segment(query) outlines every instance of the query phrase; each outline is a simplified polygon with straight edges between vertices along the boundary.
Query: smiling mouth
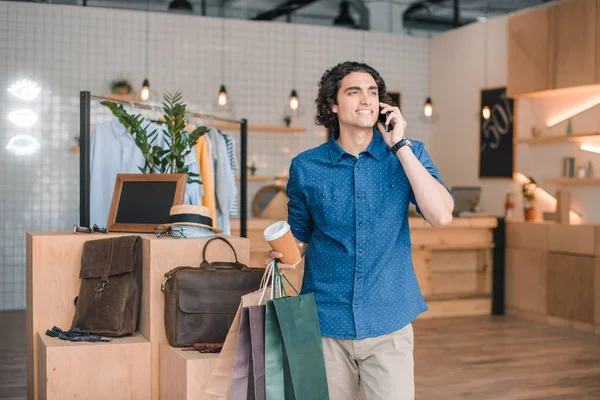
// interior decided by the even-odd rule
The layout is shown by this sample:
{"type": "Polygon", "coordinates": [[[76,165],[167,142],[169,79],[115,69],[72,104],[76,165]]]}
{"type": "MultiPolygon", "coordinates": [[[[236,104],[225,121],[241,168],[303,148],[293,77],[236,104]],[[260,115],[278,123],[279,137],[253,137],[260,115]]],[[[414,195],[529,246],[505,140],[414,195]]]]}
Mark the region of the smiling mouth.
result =
{"type": "Polygon", "coordinates": [[[360,115],[371,115],[374,113],[370,110],[360,110],[356,112],[360,115]]]}

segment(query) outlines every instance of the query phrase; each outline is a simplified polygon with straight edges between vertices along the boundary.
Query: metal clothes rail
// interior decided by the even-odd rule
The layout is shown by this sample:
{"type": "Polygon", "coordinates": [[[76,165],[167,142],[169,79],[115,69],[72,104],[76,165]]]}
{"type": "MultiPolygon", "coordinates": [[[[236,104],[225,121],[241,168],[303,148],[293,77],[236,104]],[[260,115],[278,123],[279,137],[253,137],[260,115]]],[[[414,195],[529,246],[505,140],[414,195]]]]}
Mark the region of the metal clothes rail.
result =
{"type": "MultiPolygon", "coordinates": [[[[90,118],[91,100],[104,100],[122,104],[131,105],[141,109],[156,110],[161,109],[142,103],[129,101],[117,100],[101,96],[92,95],[89,91],[80,91],[80,135],[79,139],[80,151],[80,225],[89,227],[90,223],[90,128],[90,118]]],[[[186,112],[185,115],[201,119],[240,124],[241,171],[240,186],[240,237],[247,237],[247,141],[248,123],[246,119],[236,120],[202,113],[192,112],[186,112]]]]}

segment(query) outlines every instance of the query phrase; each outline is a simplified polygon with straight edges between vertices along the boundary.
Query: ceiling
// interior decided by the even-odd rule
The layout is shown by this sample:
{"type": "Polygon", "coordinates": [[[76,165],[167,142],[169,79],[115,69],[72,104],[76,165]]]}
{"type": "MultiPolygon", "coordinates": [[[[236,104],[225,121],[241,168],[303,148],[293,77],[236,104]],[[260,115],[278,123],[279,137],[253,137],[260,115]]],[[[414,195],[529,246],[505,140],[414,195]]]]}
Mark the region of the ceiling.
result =
{"type": "MultiPolygon", "coordinates": [[[[98,7],[121,8],[169,12],[169,4],[173,2],[186,4],[192,7],[192,11],[184,10],[172,10],[171,12],[232,18],[285,21],[298,23],[320,25],[334,25],[334,20],[341,14],[341,1],[349,4],[347,8],[355,27],[359,29],[378,30],[371,28],[378,12],[384,19],[389,19],[390,11],[393,16],[393,25],[409,33],[416,31],[425,32],[440,32],[481,20],[544,4],[553,0],[377,0],[196,0],[45,0],[52,3],[63,4],[84,5],[98,7]],[[458,18],[455,18],[455,2],[458,7],[458,18]]],[[[394,33],[400,31],[393,28],[394,33]]]]}

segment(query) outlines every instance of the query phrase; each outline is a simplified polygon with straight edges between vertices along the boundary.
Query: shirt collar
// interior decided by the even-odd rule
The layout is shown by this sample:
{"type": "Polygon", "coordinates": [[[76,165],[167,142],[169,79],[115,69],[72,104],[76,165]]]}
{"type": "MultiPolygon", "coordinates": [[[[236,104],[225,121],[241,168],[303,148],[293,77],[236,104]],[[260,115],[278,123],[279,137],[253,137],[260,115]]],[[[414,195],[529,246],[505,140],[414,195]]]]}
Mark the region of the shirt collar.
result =
{"type": "MultiPolygon", "coordinates": [[[[385,143],[382,136],[376,128],[373,128],[373,137],[370,144],[364,152],[369,154],[375,158],[376,160],[381,161],[388,151],[388,147],[385,143]]],[[[339,136],[339,132],[333,132],[329,141],[329,150],[332,164],[336,164],[342,157],[343,155],[348,153],[336,142],[337,137],[339,136]]]]}

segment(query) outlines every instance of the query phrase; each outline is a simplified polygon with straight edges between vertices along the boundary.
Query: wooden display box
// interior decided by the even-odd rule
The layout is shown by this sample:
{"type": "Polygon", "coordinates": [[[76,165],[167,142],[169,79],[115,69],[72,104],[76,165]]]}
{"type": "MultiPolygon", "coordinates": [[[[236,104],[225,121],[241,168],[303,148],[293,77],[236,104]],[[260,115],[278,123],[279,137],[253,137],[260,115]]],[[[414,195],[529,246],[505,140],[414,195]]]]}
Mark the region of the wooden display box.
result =
{"type": "MultiPolygon", "coordinates": [[[[37,232],[27,234],[27,356],[28,399],[38,400],[38,389],[45,380],[39,376],[38,369],[40,357],[38,334],[44,335],[46,330],[56,326],[62,329],[70,329],[75,311],[74,298],[79,294],[80,282],[79,275],[83,245],[87,241],[119,236],[124,234],[75,234],[68,232],[37,232]]],[[[150,368],[148,374],[152,392],[144,399],[159,399],[159,345],[167,341],[164,325],[164,295],[160,289],[165,273],[179,266],[188,266],[199,267],[202,260],[202,251],[208,239],[173,239],[169,237],[159,239],[153,234],[141,234],[143,259],[142,266],[142,289],[139,320],[137,331],[149,342],[150,358],[146,361],[150,368]]],[[[234,261],[234,257],[227,244],[221,241],[213,241],[207,249],[207,260],[212,261],[234,261]]],[[[249,239],[237,237],[226,237],[236,250],[239,262],[249,264],[249,239]]],[[[91,377],[95,372],[82,370],[81,373],[91,377]]],[[[109,396],[103,398],[127,398],[129,397],[109,396]]],[[[74,397],[62,397],[68,399],[74,397]]]]}
{"type": "Polygon", "coordinates": [[[179,348],[172,347],[167,343],[162,343],[159,350],[160,364],[160,374],[159,383],[161,400],[208,400],[209,398],[204,393],[205,388],[218,359],[219,354],[205,354],[194,351],[183,351],[179,348]]]}
{"type": "Polygon", "coordinates": [[[48,400],[82,399],[91,400],[119,399],[146,400],[150,398],[151,385],[150,378],[150,343],[142,336],[138,334],[129,337],[117,338],[108,343],[94,342],[72,342],[50,337],[40,332],[37,339],[39,356],[38,361],[39,380],[38,393],[39,399],[48,400]]]}

